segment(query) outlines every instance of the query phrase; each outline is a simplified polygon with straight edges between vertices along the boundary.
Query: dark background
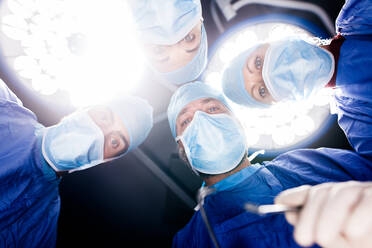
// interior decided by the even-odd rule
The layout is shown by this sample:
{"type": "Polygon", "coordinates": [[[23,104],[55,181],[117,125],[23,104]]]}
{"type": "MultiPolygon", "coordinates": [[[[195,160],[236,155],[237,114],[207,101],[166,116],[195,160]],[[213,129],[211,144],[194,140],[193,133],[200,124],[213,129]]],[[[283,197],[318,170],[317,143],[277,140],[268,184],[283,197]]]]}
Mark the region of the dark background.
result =
{"type": "MultiPolygon", "coordinates": [[[[186,224],[193,214],[192,204],[187,204],[172,186],[161,180],[154,166],[164,175],[181,189],[183,195],[194,201],[196,191],[201,184],[200,179],[192,174],[180,160],[177,155],[176,145],[172,138],[168,124],[164,114],[166,110],[172,91],[163,85],[153,81],[148,75],[144,75],[140,89],[136,94],[147,99],[154,108],[156,122],[147,140],[139,147],[145,157],[132,152],[119,160],[65,176],[60,183],[61,207],[58,229],[57,247],[167,247],[171,246],[173,235],[186,224]]],[[[5,65],[1,64],[0,76],[17,95],[23,101],[24,105],[36,113],[40,122],[47,126],[57,123],[61,117],[75,110],[67,105],[58,104],[51,99],[46,99],[19,81],[5,65]]],[[[221,18],[226,29],[233,26],[242,21],[260,15],[270,13],[286,13],[304,18],[323,28],[321,21],[315,16],[309,13],[257,5],[251,5],[240,10],[237,17],[228,23],[221,18]]],[[[332,117],[331,123],[322,136],[306,147],[312,148],[327,147],[350,149],[344,134],[337,125],[336,118],[332,117]]],[[[208,36],[208,43],[211,48],[220,34],[210,14],[212,1],[202,0],[204,21],[208,36]]],[[[344,1],[309,1],[318,4],[326,11],[334,22],[344,1]]],[[[267,156],[259,158],[257,162],[265,160],[270,160],[274,157],[267,156]]]]}

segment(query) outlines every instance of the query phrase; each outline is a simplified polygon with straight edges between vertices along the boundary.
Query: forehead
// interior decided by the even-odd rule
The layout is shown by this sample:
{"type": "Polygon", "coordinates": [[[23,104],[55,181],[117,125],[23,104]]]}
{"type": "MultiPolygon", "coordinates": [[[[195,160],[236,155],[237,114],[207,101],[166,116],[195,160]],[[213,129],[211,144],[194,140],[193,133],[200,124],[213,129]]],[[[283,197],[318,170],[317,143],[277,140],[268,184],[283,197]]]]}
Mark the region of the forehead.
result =
{"type": "Polygon", "coordinates": [[[213,98],[202,98],[193,101],[189,103],[185,106],[182,109],[179,113],[177,117],[177,118],[182,115],[188,112],[192,111],[197,110],[209,104],[216,104],[221,105],[226,107],[220,100],[213,98]]]}

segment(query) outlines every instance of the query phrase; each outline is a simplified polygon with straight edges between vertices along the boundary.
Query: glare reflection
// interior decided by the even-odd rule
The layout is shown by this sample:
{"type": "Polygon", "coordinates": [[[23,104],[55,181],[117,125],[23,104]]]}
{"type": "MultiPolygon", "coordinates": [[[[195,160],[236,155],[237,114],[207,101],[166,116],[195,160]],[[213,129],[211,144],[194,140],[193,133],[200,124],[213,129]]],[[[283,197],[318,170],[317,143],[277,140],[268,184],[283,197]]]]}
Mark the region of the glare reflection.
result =
{"type": "Polygon", "coordinates": [[[142,73],[143,63],[143,56],[136,42],[130,13],[124,1],[118,0],[112,0],[105,2],[94,0],[29,0],[25,1],[11,0],[4,0],[1,7],[1,32],[0,36],[3,53],[9,64],[25,82],[29,83],[36,91],[50,96],[60,90],[69,93],[72,103],[77,106],[81,106],[108,100],[119,92],[128,93],[134,89],[142,73]]]}

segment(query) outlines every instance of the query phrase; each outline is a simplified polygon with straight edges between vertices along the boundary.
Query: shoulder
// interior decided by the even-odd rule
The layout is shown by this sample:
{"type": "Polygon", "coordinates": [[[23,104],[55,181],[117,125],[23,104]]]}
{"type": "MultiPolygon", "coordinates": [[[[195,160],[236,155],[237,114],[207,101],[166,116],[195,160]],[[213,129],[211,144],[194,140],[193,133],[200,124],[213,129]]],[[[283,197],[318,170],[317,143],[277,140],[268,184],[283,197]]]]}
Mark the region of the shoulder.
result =
{"type": "Polygon", "coordinates": [[[17,104],[22,106],[22,102],[21,101],[8,87],[1,79],[0,82],[0,100],[4,101],[8,101],[13,102],[17,104]]]}
{"type": "Polygon", "coordinates": [[[353,151],[329,148],[320,148],[318,149],[301,149],[289,152],[279,156],[272,161],[265,163],[266,168],[271,171],[274,175],[286,185],[296,186],[306,184],[316,184],[331,181],[360,180],[366,180],[366,176],[363,174],[371,174],[372,163],[366,159],[360,156],[353,151]]]}
{"type": "Polygon", "coordinates": [[[336,23],[337,32],[339,32],[343,35],[372,35],[372,0],[346,0],[344,5],[341,10],[337,18],[336,23]]]}
{"type": "Polygon", "coordinates": [[[176,233],[176,234],[173,239],[173,246],[171,247],[199,247],[200,242],[203,237],[206,237],[207,233],[205,233],[204,223],[201,217],[200,212],[201,211],[196,211],[198,212],[195,212],[191,219],[186,226],[176,233]]]}

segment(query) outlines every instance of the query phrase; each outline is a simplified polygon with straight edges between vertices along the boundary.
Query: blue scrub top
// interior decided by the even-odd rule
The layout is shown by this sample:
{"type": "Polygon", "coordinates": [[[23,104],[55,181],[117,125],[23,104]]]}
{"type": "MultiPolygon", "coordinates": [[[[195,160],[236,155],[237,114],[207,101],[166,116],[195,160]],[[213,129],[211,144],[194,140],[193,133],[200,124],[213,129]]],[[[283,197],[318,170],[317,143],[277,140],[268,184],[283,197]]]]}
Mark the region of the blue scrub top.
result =
{"type": "Polygon", "coordinates": [[[60,201],[58,190],[59,180],[53,170],[46,163],[41,154],[41,135],[44,129],[42,125],[38,123],[34,114],[29,110],[23,107],[21,102],[0,79],[0,247],[33,247],[37,248],[44,247],[55,247],[56,243],[57,223],[60,207],[60,201]]]}
{"type": "Polygon", "coordinates": [[[339,33],[345,37],[345,40],[341,46],[336,79],[336,90],[335,97],[338,113],[338,123],[345,133],[352,147],[360,154],[372,160],[372,68],[372,0],[347,0],[336,21],[336,28],[339,33]]]}
{"type": "MultiPolygon", "coordinates": [[[[264,247],[281,247],[285,248],[292,247],[298,247],[293,238],[293,228],[286,221],[283,214],[261,217],[244,211],[243,207],[245,202],[251,202],[259,204],[271,204],[277,194],[286,189],[306,184],[313,185],[326,182],[355,180],[362,181],[372,180],[372,162],[352,151],[325,148],[315,149],[304,149],[292,151],[279,156],[274,160],[261,165],[257,164],[246,168],[234,174],[214,185],[217,190],[215,194],[208,196],[205,200],[204,206],[208,217],[221,247],[253,247],[257,248],[264,247]]],[[[194,215],[189,223],[174,236],[173,247],[214,247],[201,216],[198,210],[194,215]]]]}

